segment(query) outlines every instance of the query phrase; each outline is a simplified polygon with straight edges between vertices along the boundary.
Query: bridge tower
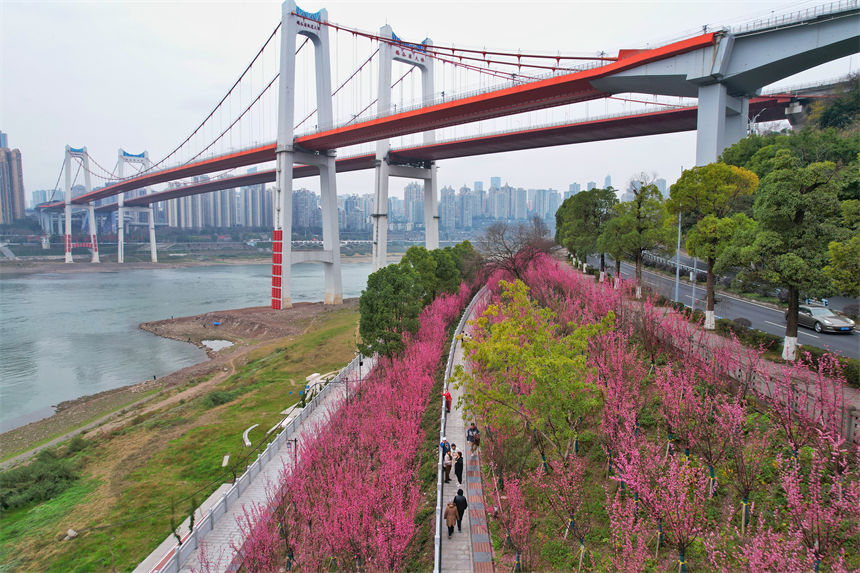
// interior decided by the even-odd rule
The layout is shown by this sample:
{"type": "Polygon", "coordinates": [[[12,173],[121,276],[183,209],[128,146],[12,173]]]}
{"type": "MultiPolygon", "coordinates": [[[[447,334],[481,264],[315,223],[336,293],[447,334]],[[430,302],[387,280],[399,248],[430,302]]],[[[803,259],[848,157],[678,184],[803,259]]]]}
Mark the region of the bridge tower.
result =
{"type": "MultiPolygon", "coordinates": [[[[387,265],[388,198],[390,176],[424,180],[424,192],[425,244],[427,249],[438,249],[438,212],[436,167],[435,162],[426,162],[422,165],[391,165],[390,160],[390,144],[388,139],[377,141],[376,158],[374,212],[372,216],[373,224],[372,267],[374,271],[387,265]]],[[[417,67],[422,72],[422,100],[425,105],[431,104],[434,92],[434,73],[433,59],[426,54],[426,47],[433,45],[431,39],[426,39],[420,44],[402,42],[387,24],[380,29],[380,36],[392,40],[380,42],[379,61],[378,114],[391,113],[391,81],[393,60],[417,67]]],[[[429,144],[435,142],[435,131],[424,132],[424,143],[429,144]]]]}
{"type": "MultiPolygon", "coordinates": [[[[124,177],[124,168],[126,164],[138,164],[142,166],[142,169],[147,169],[152,165],[147,151],[137,154],[131,154],[120,148],[118,149],[117,170],[117,174],[120,180],[124,177]]],[[[117,254],[117,263],[124,263],[125,210],[128,208],[124,208],[125,192],[117,194],[117,243],[118,247],[117,254]]],[[[155,238],[155,228],[154,211],[151,204],[147,207],[151,258],[151,262],[157,262],[157,250],[155,238]]],[[[141,210],[139,207],[132,210],[137,211],[141,210]]]]}
{"type": "Polygon", "coordinates": [[[297,36],[301,35],[310,39],[314,48],[318,128],[322,130],[333,127],[330,48],[326,9],[311,13],[298,8],[294,0],[286,0],[282,5],[282,11],[277,150],[277,186],[275,200],[275,216],[272,246],[272,309],[288,308],[292,306],[290,286],[291,264],[295,262],[318,261],[325,265],[325,304],[342,304],[342,286],[336,188],[335,154],[333,150],[309,153],[294,147],[295,92],[296,84],[295,69],[297,36]],[[295,163],[314,166],[319,169],[323,236],[323,251],[292,252],[291,238],[292,214],[293,169],[295,163]]]}
{"type": "Polygon", "coordinates": [[[72,246],[87,246],[92,250],[91,263],[100,263],[98,249],[94,203],[90,202],[88,206],[88,225],[90,233],[90,243],[72,244],[72,179],[71,166],[72,158],[76,158],[81,161],[84,173],[85,192],[89,194],[92,190],[89,161],[86,147],[78,148],[73,148],[67,145],[65,149],[64,167],[65,175],[65,238],[64,242],[65,250],[65,263],[73,263],[72,252],[72,246]]]}

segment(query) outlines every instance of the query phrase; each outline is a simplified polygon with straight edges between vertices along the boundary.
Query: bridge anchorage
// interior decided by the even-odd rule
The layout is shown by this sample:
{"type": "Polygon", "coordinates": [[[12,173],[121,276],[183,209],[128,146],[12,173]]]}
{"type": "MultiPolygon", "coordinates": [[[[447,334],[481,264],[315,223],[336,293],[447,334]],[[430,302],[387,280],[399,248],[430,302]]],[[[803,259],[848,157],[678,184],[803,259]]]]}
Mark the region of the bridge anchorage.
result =
{"type": "Polygon", "coordinates": [[[331,77],[331,61],[327,11],[323,9],[312,14],[298,8],[294,0],[287,0],[282,6],[278,116],[278,132],[276,152],[277,174],[272,251],[272,284],[271,305],[273,309],[291,308],[292,304],[290,288],[291,266],[294,262],[318,261],[324,263],[325,275],[324,304],[342,304],[342,282],[340,266],[340,247],[338,223],[335,160],[335,150],[323,150],[313,153],[301,150],[294,145],[294,132],[296,81],[296,42],[299,35],[307,37],[313,44],[314,50],[317,115],[319,129],[333,128],[331,77]],[[291,252],[293,169],[296,164],[314,166],[319,170],[323,240],[323,252],[313,251],[291,252]]]}

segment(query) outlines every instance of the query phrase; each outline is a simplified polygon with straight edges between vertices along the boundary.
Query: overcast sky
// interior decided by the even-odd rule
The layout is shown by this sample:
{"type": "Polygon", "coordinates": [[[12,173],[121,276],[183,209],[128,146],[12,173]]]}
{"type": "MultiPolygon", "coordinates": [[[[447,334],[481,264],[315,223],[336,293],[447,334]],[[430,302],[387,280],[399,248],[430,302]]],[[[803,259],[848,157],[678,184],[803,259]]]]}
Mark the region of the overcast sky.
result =
{"type": "MultiPolygon", "coordinates": [[[[280,19],[279,2],[20,2],[0,0],[0,129],[8,134],[10,147],[21,148],[27,199],[33,190],[53,187],[60,169],[65,145],[87,146],[90,154],[109,169],[114,165],[118,146],[134,152],[146,149],[157,161],[188,135],[226,91],[280,19]]],[[[808,8],[817,2],[499,2],[458,1],[400,2],[299,2],[300,7],[312,11],[327,7],[330,21],[371,32],[388,22],[400,37],[419,41],[429,35],[435,44],[566,53],[617,53],[618,49],[652,46],[700,32],[703,25],[730,24],[770,14],[808,8]]],[[[570,182],[602,181],[608,173],[617,188],[643,170],[674,181],[682,167],[694,164],[695,140],[693,132],[577,145],[439,162],[439,184],[458,186],[497,176],[517,187],[567,189],[570,182]]],[[[857,71],[860,61],[855,55],[814,69],[777,84],[790,85],[838,77],[857,71]]],[[[339,193],[372,193],[372,172],[338,176],[339,193]]],[[[393,182],[392,195],[406,183],[393,182]]],[[[297,184],[316,188],[309,179],[297,184]]],[[[605,111],[592,103],[595,113],[605,111]]]]}

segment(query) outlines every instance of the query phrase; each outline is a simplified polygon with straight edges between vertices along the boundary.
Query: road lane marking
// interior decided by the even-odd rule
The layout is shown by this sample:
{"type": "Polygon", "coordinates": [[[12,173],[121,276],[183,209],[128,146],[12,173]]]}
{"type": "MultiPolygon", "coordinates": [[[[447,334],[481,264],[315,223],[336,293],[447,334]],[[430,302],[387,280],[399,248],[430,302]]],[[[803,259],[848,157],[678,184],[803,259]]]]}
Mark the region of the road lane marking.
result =
{"type": "MultiPolygon", "coordinates": [[[[809,333],[802,331],[801,332],[798,328],[798,335],[802,334],[803,335],[809,336],[815,338],[820,338],[820,337],[814,334],[809,333]]],[[[782,325],[769,321],[765,321],[766,323],[779,327],[783,327],[786,325],[782,324],[782,325]]]]}

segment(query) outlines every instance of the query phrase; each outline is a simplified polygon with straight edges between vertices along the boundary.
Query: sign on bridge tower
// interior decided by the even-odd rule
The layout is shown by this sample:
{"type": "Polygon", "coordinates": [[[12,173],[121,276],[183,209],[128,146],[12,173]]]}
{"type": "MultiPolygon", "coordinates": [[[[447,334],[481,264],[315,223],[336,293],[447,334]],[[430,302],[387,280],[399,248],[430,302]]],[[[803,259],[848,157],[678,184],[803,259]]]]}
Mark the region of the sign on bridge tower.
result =
{"type": "Polygon", "coordinates": [[[275,216],[272,246],[272,309],[291,308],[290,276],[292,262],[319,261],[325,265],[325,304],[342,304],[342,286],[336,188],[335,150],[310,153],[299,150],[294,145],[294,125],[296,84],[295,69],[297,35],[305,36],[313,43],[315,58],[315,75],[318,128],[324,130],[333,127],[330,49],[326,10],[310,13],[298,8],[294,0],[287,0],[282,6],[278,118],[277,161],[277,185],[275,201],[275,216]],[[322,219],[323,251],[291,252],[293,164],[313,165],[319,169],[322,219]]]}
{"type": "MultiPolygon", "coordinates": [[[[390,142],[386,139],[377,142],[374,210],[373,217],[372,269],[377,270],[387,265],[388,193],[390,176],[424,180],[425,245],[427,249],[438,249],[438,209],[436,167],[435,162],[428,162],[424,165],[391,165],[390,160],[390,142]]],[[[426,39],[420,44],[405,42],[398,38],[388,24],[380,28],[380,37],[389,39],[380,42],[379,60],[378,113],[382,115],[391,113],[392,73],[392,61],[399,61],[420,69],[422,76],[422,99],[425,106],[432,102],[434,91],[433,60],[427,53],[426,47],[433,45],[431,39],[426,39]]],[[[424,143],[429,144],[435,142],[435,132],[431,130],[424,133],[424,143]]]]}
{"type": "Polygon", "coordinates": [[[72,171],[71,166],[72,158],[76,158],[81,162],[84,173],[85,190],[86,194],[92,191],[89,160],[86,147],[78,148],[73,148],[67,145],[65,149],[64,167],[65,175],[65,234],[64,238],[65,258],[65,263],[73,263],[72,247],[87,247],[91,249],[91,262],[96,263],[100,262],[97,242],[94,203],[90,202],[88,206],[88,226],[90,233],[90,243],[72,243],[72,171]]]}
{"type": "MultiPolygon", "coordinates": [[[[117,170],[117,174],[120,180],[124,177],[124,168],[126,164],[137,164],[141,166],[141,170],[145,170],[150,168],[152,164],[147,151],[137,154],[132,154],[127,152],[120,148],[118,149],[117,170]]],[[[124,206],[125,192],[117,194],[117,263],[124,263],[125,214],[126,209],[124,206]]],[[[149,230],[151,258],[151,262],[157,262],[157,254],[155,236],[155,226],[154,211],[151,203],[147,209],[149,230]]],[[[134,208],[135,211],[141,208],[134,208]]]]}

